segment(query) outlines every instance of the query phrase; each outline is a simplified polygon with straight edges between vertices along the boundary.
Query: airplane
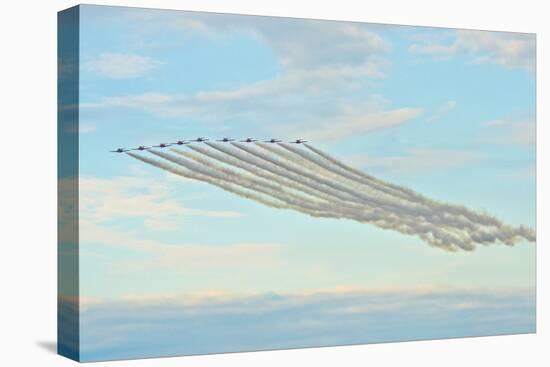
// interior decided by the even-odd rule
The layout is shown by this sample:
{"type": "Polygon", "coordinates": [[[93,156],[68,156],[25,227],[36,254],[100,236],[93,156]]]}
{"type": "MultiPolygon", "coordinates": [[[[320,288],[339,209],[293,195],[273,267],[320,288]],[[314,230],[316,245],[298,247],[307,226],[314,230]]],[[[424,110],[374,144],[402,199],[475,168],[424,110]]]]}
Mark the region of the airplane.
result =
{"type": "Polygon", "coordinates": [[[242,142],[244,142],[249,143],[258,141],[256,140],[258,139],[248,138],[244,140],[239,141],[242,142]]]}
{"type": "Polygon", "coordinates": [[[179,140],[174,143],[171,144],[180,145],[188,144],[191,142],[183,140],[179,140]]]}
{"type": "Polygon", "coordinates": [[[267,140],[269,141],[265,141],[263,142],[272,143],[276,143],[281,142],[281,140],[272,138],[273,139],[267,140]]]}
{"type": "Polygon", "coordinates": [[[152,147],[165,148],[172,145],[173,144],[161,143],[158,145],[152,147]]]}
{"type": "Polygon", "coordinates": [[[208,138],[200,137],[199,137],[196,139],[190,141],[197,142],[204,142],[209,140],[208,138]]]}
{"type": "Polygon", "coordinates": [[[109,152],[117,153],[128,152],[129,150],[130,149],[120,148],[115,149],[117,150],[111,151],[109,152]]]}
{"type": "Polygon", "coordinates": [[[139,146],[139,147],[131,149],[129,150],[138,150],[140,151],[152,149],[149,147],[143,146],[139,146]]]}
{"type": "Polygon", "coordinates": [[[295,141],[291,141],[290,143],[299,144],[307,142],[306,140],[300,139],[296,139],[295,141]]]}
{"type": "Polygon", "coordinates": [[[215,141],[224,142],[230,142],[236,140],[232,138],[223,137],[225,138],[218,140],[215,141]]]}

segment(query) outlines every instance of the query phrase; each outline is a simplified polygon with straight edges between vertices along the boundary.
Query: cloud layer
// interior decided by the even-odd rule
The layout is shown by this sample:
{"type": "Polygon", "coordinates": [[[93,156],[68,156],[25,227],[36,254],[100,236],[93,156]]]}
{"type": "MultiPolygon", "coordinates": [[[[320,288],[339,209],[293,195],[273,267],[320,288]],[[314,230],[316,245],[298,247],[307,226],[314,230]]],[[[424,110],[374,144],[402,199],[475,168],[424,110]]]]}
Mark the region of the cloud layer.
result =
{"type": "Polygon", "coordinates": [[[115,300],[91,300],[82,302],[81,319],[81,353],[83,360],[98,360],[212,353],[323,346],[504,334],[531,333],[535,331],[535,300],[533,291],[524,289],[491,291],[486,290],[434,289],[393,289],[371,290],[342,288],[287,294],[232,294],[213,292],[194,294],[137,297],[115,300]]]}

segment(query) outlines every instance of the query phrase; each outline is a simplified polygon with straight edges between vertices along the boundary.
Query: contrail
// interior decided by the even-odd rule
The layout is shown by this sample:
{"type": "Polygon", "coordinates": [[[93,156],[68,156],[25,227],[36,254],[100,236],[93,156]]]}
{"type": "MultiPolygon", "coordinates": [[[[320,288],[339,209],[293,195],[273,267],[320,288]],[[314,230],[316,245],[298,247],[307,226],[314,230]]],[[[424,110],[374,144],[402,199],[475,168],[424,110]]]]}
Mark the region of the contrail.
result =
{"type": "MultiPolygon", "coordinates": [[[[471,231],[475,238],[479,240],[483,239],[485,243],[486,242],[493,242],[499,240],[503,240],[501,241],[505,243],[510,242],[503,235],[502,231],[495,234],[493,233],[488,233],[485,231],[480,232],[476,230],[475,231],[471,231]]],[[[442,223],[443,225],[446,223],[442,223]]]]}
{"type": "Polygon", "coordinates": [[[393,185],[389,185],[377,179],[365,179],[370,176],[366,175],[360,179],[355,175],[335,164],[328,160],[318,159],[313,155],[305,151],[283,143],[278,143],[278,145],[310,162],[328,171],[352,181],[362,184],[384,193],[393,197],[397,196],[403,199],[409,199],[411,195],[405,192],[404,189],[393,185]]]}
{"type": "MultiPolygon", "coordinates": [[[[502,227],[503,223],[490,216],[476,213],[463,207],[459,206],[436,202],[406,188],[391,184],[386,183],[378,179],[371,180],[370,176],[346,165],[332,157],[306,144],[308,148],[317,153],[327,161],[320,161],[310,154],[295,148],[286,144],[279,144],[279,145],[309,161],[329,170],[331,169],[330,164],[334,162],[334,166],[341,168],[346,167],[352,172],[361,173],[363,178],[369,179],[364,184],[370,185],[375,181],[375,188],[381,189],[386,185],[388,190],[393,190],[403,193],[409,193],[406,198],[402,195],[398,196],[408,201],[423,206],[428,210],[422,210],[422,215],[426,215],[427,212],[431,212],[433,216],[445,217],[446,221],[450,220],[459,221],[464,225],[469,226],[461,217],[456,217],[452,218],[443,215],[443,212],[450,212],[453,214],[462,216],[477,225],[481,222],[485,225],[492,225],[498,227],[502,227]]],[[[348,178],[351,177],[342,170],[336,171],[348,178]]],[[[392,191],[383,190],[387,193],[391,193],[392,191]]]]}
{"type": "Polygon", "coordinates": [[[395,190],[400,192],[406,196],[412,196],[414,197],[418,195],[412,190],[395,185],[387,183],[372,176],[366,173],[349,166],[327,154],[304,142],[304,146],[328,161],[341,168],[345,171],[347,171],[353,174],[357,177],[366,180],[366,182],[373,182],[390,187],[395,190]]]}
{"type": "Polygon", "coordinates": [[[437,202],[407,188],[385,182],[354,168],[347,165],[333,157],[308,144],[303,144],[309,149],[327,161],[355,175],[365,183],[376,182],[377,184],[384,185],[401,192],[405,197],[428,206],[431,208],[438,208],[450,212],[454,214],[461,215],[471,220],[476,223],[482,223],[485,225],[492,225],[498,227],[500,227],[504,224],[495,218],[488,215],[479,214],[461,206],[437,202]]]}
{"type": "Polygon", "coordinates": [[[233,142],[230,146],[213,143],[205,143],[211,150],[195,146],[188,146],[194,153],[171,149],[177,156],[156,150],[149,152],[172,163],[149,159],[133,153],[126,153],[148,164],[185,177],[206,182],[243,197],[275,208],[290,209],[315,217],[346,219],[373,224],[379,227],[418,237],[433,246],[452,251],[460,249],[468,251],[474,250],[477,244],[499,243],[513,245],[522,239],[535,242],[535,230],[524,226],[514,227],[505,224],[489,215],[472,211],[463,206],[447,204],[432,200],[407,188],[385,182],[347,165],[306,143],[310,152],[284,144],[270,146],[263,144],[245,145],[233,142]]]}
{"type": "MultiPolygon", "coordinates": [[[[203,158],[195,154],[175,149],[171,150],[183,156],[193,160],[209,168],[220,172],[226,175],[239,178],[242,181],[246,181],[248,186],[255,185],[259,185],[264,188],[275,191],[279,191],[291,195],[296,195],[287,189],[289,188],[294,188],[283,184],[272,178],[267,179],[263,177],[255,178],[256,173],[253,173],[253,176],[235,171],[218,164],[214,161],[203,158]]],[[[322,199],[315,195],[308,195],[304,200],[325,201],[322,199]]]]}
{"type": "Polygon", "coordinates": [[[214,180],[207,176],[196,174],[187,170],[182,169],[173,165],[145,157],[135,153],[127,152],[128,155],[143,162],[177,175],[188,178],[209,183],[222,189],[248,199],[254,200],[262,204],[275,208],[286,208],[286,205],[277,201],[273,201],[265,198],[259,195],[254,194],[235,186],[214,180]]]}
{"type": "MultiPolygon", "coordinates": [[[[444,243],[441,238],[449,238],[453,236],[445,234],[438,228],[428,228],[427,226],[416,223],[414,228],[408,227],[412,222],[407,223],[402,220],[397,227],[391,220],[392,215],[376,209],[369,211],[364,209],[360,212],[346,207],[330,206],[334,209],[328,209],[317,204],[311,204],[303,201],[299,198],[286,196],[255,185],[250,186],[252,182],[243,182],[246,187],[274,197],[287,204],[284,208],[297,210],[315,217],[336,218],[352,219],[364,223],[373,223],[382,228],[393,229],[406,234],[419,234],[419,236],[435,246],[443,247],[444,243]],[[428,236],[431,231],[433,237],[428,236]]],[[[143,161],[177,174],[209,182],[245,197],[258,201],[258,196],[252,195],[238,191],[228,185],[222,185],[214,179],[221,177],[216,173],[210,172],[206,169],[186,160],[162,152],[154,151],[149,152],[183,166],[187,169],[200,172],[198,175],[189,174],[175,168],[171,165],[165,164],[130,153],[134,157],[143,161]]],[[[230,182],[244,184],[233,177],[230,182]]],[[[276,206],[280,208],[284,207],[280,205],[276,206]]],[[[453,238],[454,242],[458,239],[453,238]]]]}
{"type": "Polygon", "coordinates": [[[211,147],[235,158],[249,163],[261,169],[269,171],[275,174],[303,184],[319,191],[330,197],[334,197],[347,202],[353,203],[356,201],[353,196],[347,195],[343,192],[319,185],[316,181],[297,173],[288,171],[274,163],[270,162],[266,162],[253,156],[244,154],[238,150],[215,144],[206,143],[211,147]]]}
{"type": "MultiPolygon", "coordinates": [[[[294,190],[303,192],[313,197],[318,197],[319,192],[307,186],[277,175],[262,169],[258,169],[258,167],[244,161],[236,159],[232,157],[218,153],[214,151],[195,146],[188,146],[188,148],[222,163],[239,168],[255,175],[271,181],[276,182],[287,187],[294,189],[294,190]]],[[[186,156],[184,152],[176,148],[172,148],[171,150],[178,154],[186,156]]]]}
{"type": "Polygon", "coordinates": [[[268,155],[264,154],[264,153],[238,143],[230,143],[234,146],[246,152],[264,160],[270,162],[296,174],[304,176],[326,187],[328,187],[338,192],[344,192],[354,198],[354,201],[360,200],[372,204],[385,207],[391,204],[380,200],[376,198],[365,195],[361,192],[351,189],[339,183],[328,180],[313,173],[306,170],[301,170],[294,167],[293,165],[283,161],[274,159],[268,155]]]}
{"type": "MultiPolygon", "coordinates": [[[[431,227],[431,230],[425,223],[421,224],[418,218],[412,218],[410,217],[406,219],[402,216],[399,220],[388,221],[392,217],[391,213],[385,213],[382,217],[378,218],[376,224],[383,228],[391,228],[399,231],[403,233],[413,234],[416,233],[425,233],[430,231],[433,233],[433,237],[422,237],[440,247],[444,246],[440,238],[444,238],[448,241],[454,235],[446,235],[441,231],[439,227],[431,227]]],[[[364,210],[358,209],[355,204],[352,208],[347,208],[343,214],[340,212],[334,216],[350,218],[364,223],[365,220],[365,209],[368,207],[363,207],[364,210]]],[[[461,248],[470,249],[472,241],[462,235],[462,239],[453,238],[453,242],[457,243],[461,248]]],[[[371,216],[366,220],[371,221],[371,216]]],[[[350,206],[350,204],[346,202],[346,206],[350,206]]],[[[445,226],[445,223],[444,223],[439,226],[445,226]]],[[[456,230],[452,233],[456,234],[456,230]]]]}
{"type": "Polygon", "coordinates": [[[226,175],[216,170],[205,167],[182,158],[158,151],[149,150],[148,152],[168,160],[184,167],[201,175],[209,177],[216,182],[227,180],[230,183],[243,186],[250,190],[256,191],[273,197],[287,204],[286,208],[291,209],[315,216],[320,216],[331,217],[332,215],[323,211],[322,209],[315,205],[302,201],[298,198],[292,195],[279,193],[275,190],[269,189],[258,183],[251,180],[245,180],[235,175],[226,175]]]}
{"type": "Polygon", "coordinates": [[[405,215],[413,215],[416,217],[436,217],[435,219],[439,224],[444,225],[450,221],[457,222],[456,218],[444,217],[440,211],[435,211],[424,206],[413,205],[422,203],[397,202],[394,200],[388,200],[383,198],[370,195],[360,190],[348,187],[342,183],[336,183],[326,179],[315,172],[308,172],[305,170],[294,167],[292,163],[286,162],[282,163],[264,154],[241,144],[233,143],[231,144],[259,158],[284,168],[289,171],[300,174],[326,187],[330,187],[336,191],[344,192],[352,196],[354,202],[360,201],[368,205],[373,205],[401,212],[405,215]]]}

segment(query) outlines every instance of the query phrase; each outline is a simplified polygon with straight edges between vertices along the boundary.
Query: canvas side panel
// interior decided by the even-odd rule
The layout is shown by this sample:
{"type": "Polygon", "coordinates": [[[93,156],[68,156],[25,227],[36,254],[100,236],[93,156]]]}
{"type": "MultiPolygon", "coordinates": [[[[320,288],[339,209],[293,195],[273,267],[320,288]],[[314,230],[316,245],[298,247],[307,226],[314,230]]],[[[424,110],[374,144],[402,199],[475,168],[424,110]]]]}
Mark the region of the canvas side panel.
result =
{"type": "Polygon", "coordinates": [[[78,109],[79,95],[79,6],[58,12],[58,170],[58,312],[58,325],[57,348],[59,354],[75,360],[79,360],[79,242],[79,230],[78,226],[79,206],[78,182],[79,162],[78,151],[79,113],[78,109]]]}

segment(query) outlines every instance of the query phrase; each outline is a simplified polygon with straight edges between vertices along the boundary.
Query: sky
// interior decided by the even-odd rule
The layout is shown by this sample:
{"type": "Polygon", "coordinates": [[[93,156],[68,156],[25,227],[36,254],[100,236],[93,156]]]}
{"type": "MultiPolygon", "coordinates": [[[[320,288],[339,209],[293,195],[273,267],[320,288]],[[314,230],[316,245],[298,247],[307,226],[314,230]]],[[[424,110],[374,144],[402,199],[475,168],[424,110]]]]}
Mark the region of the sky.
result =
{"type": "Polygon", "coordinates": [[[450,252],[429,246],[419,238],[344,219],[315,218],[296,212],[266,207],[201,182],[181,178],[110,150],[206,136],[211,137],[304,139],[341,160],[389,182],[411,188],[431,198],[486,212],[509,224],[535,227],[535,35],[527,34],[128,8],[84,5],[80,14],[80,69],[79,136],[81,353],[85,360],[202,353],[529,332],[534,332],[535,243],[481,246],[470,252],[450,252]],[[161,342],[153,337],[160,330],[170,330],[161,342]]]}

